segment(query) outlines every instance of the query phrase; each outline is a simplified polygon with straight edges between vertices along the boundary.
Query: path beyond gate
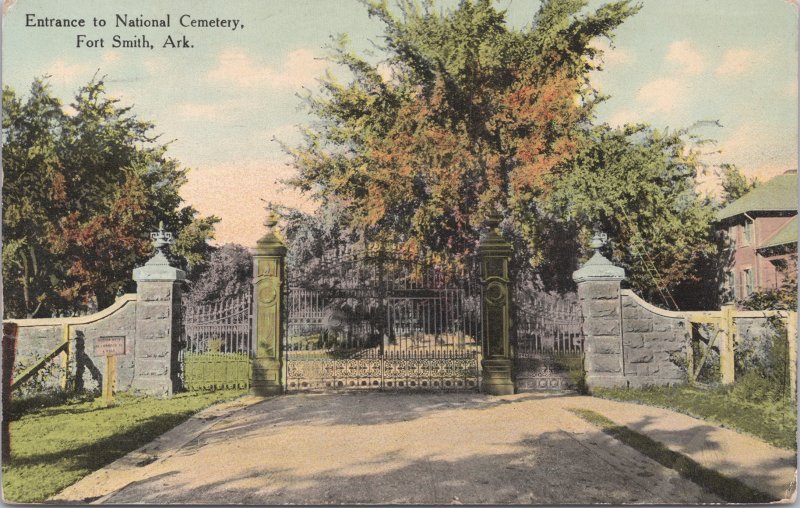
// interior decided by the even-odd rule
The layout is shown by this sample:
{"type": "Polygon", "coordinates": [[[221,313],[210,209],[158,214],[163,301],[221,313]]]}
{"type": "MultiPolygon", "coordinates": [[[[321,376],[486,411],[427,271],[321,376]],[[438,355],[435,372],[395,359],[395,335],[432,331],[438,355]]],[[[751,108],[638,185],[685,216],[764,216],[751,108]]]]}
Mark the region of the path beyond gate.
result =
{"type": "Polygon", "coordinates": [[[402,254],[373,250],[333,252],[289,272],[287,331],[285,335],[286,387],[288,391],[331,389],[413,390],[417,389],[474,390],[479,388],[482,331],[480,283],[477,264],[470,260],[460,263],[431,263],[402,254]]]}

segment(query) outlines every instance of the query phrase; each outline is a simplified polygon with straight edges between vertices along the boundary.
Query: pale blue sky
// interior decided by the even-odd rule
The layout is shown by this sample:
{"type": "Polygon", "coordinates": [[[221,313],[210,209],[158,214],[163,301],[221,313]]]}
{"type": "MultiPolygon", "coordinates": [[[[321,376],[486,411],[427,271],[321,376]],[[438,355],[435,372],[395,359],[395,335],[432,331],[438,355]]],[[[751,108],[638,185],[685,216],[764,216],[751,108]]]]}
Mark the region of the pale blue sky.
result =
{"type": "MultiPolygon", "coordinates": [[[[164,140],[174,140],[169,153],[192,169],[183,196],[203,213],[222,216],[217,239],[252,245],[261,233],[261,198],[306,206],[298,195],[275,184],[275,180],[292,174],[272,136],[291,141],[297,138],[294,126],[309,121],[295,93],[303,87],[312,87],[327,65],[319,59],[331,34],[348,32],[355,50],[371,48],[370,40],[377,41],[381,27],[356,0],[232,0],[225,2],[176,0],[98,1],[16,0],[3,18],[3,82],[24,94],[34,76],[50,74],[54,92],[67,103],[75,90],[97,72],[105,76],[109,93],[134,106],[139,117],[154,121],[164,140]],[[25,28],[27,13],[42,17],[84,17],[90,26],[94,16],[108,20],[106,28],[25,28]],[[181,13],[199,18],[240,18],[244,29],[191,29],[177,25],[181,13]],[[155,19],[171,13],[171,29],[115,28],[116,13],[155,19]],[[111,49],[111,39],[115,32],[130,39],[144,33],[156,49],[111,49]],[[105,49],[75,48],[78,33],[105,38],[105,49]],[[195,47],[191,49],[161,49],[166,35],[186,36],[195,47]]],[[[723,161],[736,163],[749,174],[766,178],[797,165],[797,6],[789,0],[644,0],[642,10],[618,29],[613,50],[607,51],[605,69],[595,77],[596,83],[611,98],[597,109],[598,119],[616,124],[629,121],[645,121],[659,127],[682,128],[702,120],[719,120],[723,127],[703,128],[698,133],[717,140],[720,153],[705,157],[710,166],[723,161]]],[[[510,23],[519,27],[529,22],[539,5],[536,0],[500,0],[497,5],[508,9],[510,23]]],[[[592,0],[590,8],[605,3],[592,0]]]]}

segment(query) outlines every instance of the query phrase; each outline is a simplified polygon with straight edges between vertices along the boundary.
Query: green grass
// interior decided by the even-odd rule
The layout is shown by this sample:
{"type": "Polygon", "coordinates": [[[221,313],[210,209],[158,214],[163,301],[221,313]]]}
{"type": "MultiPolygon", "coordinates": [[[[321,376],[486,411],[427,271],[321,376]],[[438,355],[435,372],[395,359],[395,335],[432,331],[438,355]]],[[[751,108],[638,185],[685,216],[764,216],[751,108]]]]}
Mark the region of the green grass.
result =
{"type": "Polygon", "coordinates": [[[734,397],[726,388],[704,389],[686,386],[677,387],[653,387],[642,389],[596,389],[591,393],[597,397],[656,406],[669,409],[720,424],[757,437],[780,448],[795,450],[797,445],[796,440],[797,412],[795,403],[790,400],[753,402],[734,397]]]}
{"type": "Polygon", "coordinates": [[[121,394],[117,396],[115,407],[105,408],[100,398],[94,401],[78,400],[55,406],[32,409],[11,423],[11,459],[2,466],[3,497],[6,502],[39,502],[58,492],[85,476],[147,443],[184,421],[200,410],[216,403],[234,399],[244,394],[243,390],[233,391],[201,392],[181,393],[170,399],[159,399],[121,394]]]}
{"type": "Polygon", "coordinates": [[[748,486],[741,482],[704,467],[685,455],[672,451],[664,445],[626,427],[619,425],[602,415],[591,410],[572,409],[571,411],[588,422],[599,427],[602,431],[662,465],[676,471],[683,477],[730,503],[765,503],[780,500],[773,496],[748,486]]]}

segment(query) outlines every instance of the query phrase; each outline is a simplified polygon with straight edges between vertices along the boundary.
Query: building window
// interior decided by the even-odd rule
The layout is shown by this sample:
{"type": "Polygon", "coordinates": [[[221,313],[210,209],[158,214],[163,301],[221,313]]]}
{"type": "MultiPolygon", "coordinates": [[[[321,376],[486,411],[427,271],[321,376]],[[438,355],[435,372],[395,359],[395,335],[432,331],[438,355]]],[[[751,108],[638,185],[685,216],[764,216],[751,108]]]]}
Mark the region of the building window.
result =
{"type": "Polygon", "coordinates": [[[725,284],[726,288],[725,288],[733,297],[735,300],[736,296],[735,275],[733,271],[731,271],[726,273],[726,280],[725,284]]]}
{"type": "Polygon", "coordinates": [[[753,222],[747,219],[744,225],[743,232],[742,245],[751,245],[753,242],[753,222]]]}
{"type": "Polygon", "coordinates": [[[744,284],[742,297],[746,298],[752,294],[754,290],[754,277],[752,269],[748,268],[743,270],[743,280],[744,284]]]}
{"type": "Polygon", "coordinates": [[[728,236],[730,244],[730,248],[732,249],[736,249],[737,239],[736,235],[737,231],[737,226],[731,226],[728,231],[728,236]]]}

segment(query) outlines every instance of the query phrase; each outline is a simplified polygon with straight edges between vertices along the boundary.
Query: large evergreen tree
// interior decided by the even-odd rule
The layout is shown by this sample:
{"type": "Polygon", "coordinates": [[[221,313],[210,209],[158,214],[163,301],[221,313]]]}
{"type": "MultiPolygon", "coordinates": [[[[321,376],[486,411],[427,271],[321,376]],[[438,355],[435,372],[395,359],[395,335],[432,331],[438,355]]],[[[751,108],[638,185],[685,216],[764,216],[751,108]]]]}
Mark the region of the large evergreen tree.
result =
{"type": "Polygon", "coordinates": [[[307,98],[312,112],[320,121],[307,130],[304,144],[289,149],[300,175],[292,183],[316,196],[323,208],[335,209],[351,240],[385,241],[415,251],[467,253],[473,250],[486,214],[498,210],[506,214],[509,231],[532,253],[537,249],[530,225],[538,210],[533,205],[544,175],[576,154],[581,133],[588,125],[597,94],[588,84],[588,72],[596,67],[596,51],[590,43],[596,37],[611,37],[612,30],[638,9],[626,0],[610,3],[591,13],[582,13],[585,0],[547,0],[533,17],[529,28],[514,29],[491,0],[463,0],[454,10],[441,10],[430,2],[401,1],[396,9],[383,2],[368,2],[369,13],[384,23],[383,62],[377,66],[348,50],[345,37],[338,38],[331,59],[349,70],[354,79],[343,84],[330,74],[322,80],[323,93],[307,98]]]}
{"type": "Polygon", "coordinates": [[[28,98],[21,98],[9,87],[3,88],[3,283],[6,317],[38,317],[56,312],[81,310],[94,298],[101,309],[111,303],[117,290],[130,284],[131,270],[149,257],[151,247],[148,234],[160,221],[177,234],[175,261],[191,271],[201,264],[209,247],[206,240],[212,236],[217,217],[200,218],[191,206],[182,207],[178,189],[186,181],[185,170],[174,160],[166,157],[166,145],[158,143],[151,123],[140,120],[130,110],[106,95],[103,80],[93,80],[77,92],[70,114],[65,113],[59,100],[53,96],[45,80],[38,79],[33,82],[28,98]]]}

